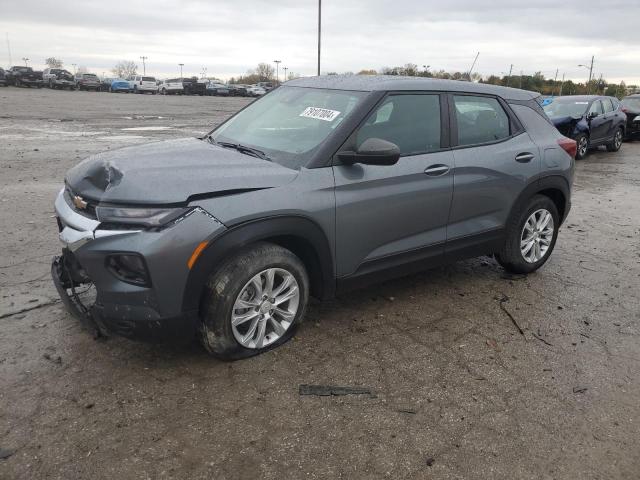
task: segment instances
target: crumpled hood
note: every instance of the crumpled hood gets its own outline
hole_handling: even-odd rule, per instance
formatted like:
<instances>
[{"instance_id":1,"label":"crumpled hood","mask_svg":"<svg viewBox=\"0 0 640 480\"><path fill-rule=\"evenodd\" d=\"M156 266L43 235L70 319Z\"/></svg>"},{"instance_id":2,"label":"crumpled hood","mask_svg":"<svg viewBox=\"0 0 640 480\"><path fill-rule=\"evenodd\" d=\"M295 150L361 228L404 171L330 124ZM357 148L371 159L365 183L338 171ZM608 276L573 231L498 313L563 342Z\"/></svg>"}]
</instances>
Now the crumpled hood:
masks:
<instances>
[{"instance_id":1,"label":"crumpled hood","mask_svg":"<svg viewBox=\"0 0 640 480\"><path fill-rule=\"evenodd\" d=\"M193 195L215 195L240 191L277 187L290 182L297 176L298 172L275 163L240 153L234 150L223 148L195 138L185 138L127 147L89 157L68 172L65 181L74 193L98 202L137 204L177 204L186 202Z\"/></svg>"},{"instance_id":2,"label":"crumpled hood","mask_svg":"<svg viewBox=\"0 0 640 480\"><path fill-rule=\"evenodd\" d=\"M581 119L582 118L576 118L569 116L565 116L567 117L563 117L553 118L551 119L553 123L557 128L560 127L574 125L578 123Z\"/></svg>"}]
</instances>

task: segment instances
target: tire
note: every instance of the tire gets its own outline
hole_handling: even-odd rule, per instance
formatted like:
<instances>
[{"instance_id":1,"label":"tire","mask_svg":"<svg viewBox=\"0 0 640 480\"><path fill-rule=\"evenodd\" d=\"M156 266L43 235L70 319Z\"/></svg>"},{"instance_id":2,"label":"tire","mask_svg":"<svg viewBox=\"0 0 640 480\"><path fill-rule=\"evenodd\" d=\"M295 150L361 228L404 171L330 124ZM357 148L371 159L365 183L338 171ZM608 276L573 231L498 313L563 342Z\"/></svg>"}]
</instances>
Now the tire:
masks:
<instances>
[{"instance_id":1,"label":"tire","mask_svg":"<svg viewBox=\"0 0 640 480\"><path fill-rule=\"evenodd\" d=\"M577 150L575 160L581 160L585 158L588 152L589 148L589 137L585 134L580 134L574 138L577 144Z\"/></svg>"},{"instance_id":2,"label":"tire","mask_svg":"<svg viewBox=\"0 0 640 480\"><path fill-rule=\"evenodd\" d=\"M166 96L167 94L167 92L165 88L163 88L161 92L162 95Z\"/></svg>"},{"instance_id":3,"label":"tire","mask_svg":"<svg viewBox=\"0 0 640 480\"><path fill-rule=\"evenodd\" d=\"M136 85L135 87L134 85L133 92L135 94L139 93Z\"/></svg>"},{"instance_id":4,"label":"tire","mask_svg":"<svg viewBox=\"0 0 640 480\"><path fill-rule=\"evenodd\" d=\"M611 142L605 145L608 152L616 152L620 150L624 137L624 133L622 128L618 128Z\"/></svg>"},{"instance_id":5,"label":"tire","mask_svg":"<svg viewBox=\"0 0 640 480\"><path fill-rule=\"evenodd\" d=\"M508 272L520 274L530 273L538 269L547 261L553 250L556 242L560 220L556 205L550 198L543 195L535 195L517 211L513 213L506 226L506 237L504 245L500 252L496 254L496 259ZM548 228L542 229L542 233L535 235L531 249L526 254L530 256L527 260L521 248L522 238L532 238L533 232L525 231L525 225L533 218L543 218L543 214L538 212L545 212L551 215L552 227L553 231L544 235ZM537 243L535 239L539 239L540 258L534 257ZM542 252L546 245L546 250Z\"/></svg>"},{"instance_id":6,"label":"tire","mask_svg":"<svg viewBox=\"0 0 640 480\"><path fill-rule=\"evenodd\" d=\"M207 351L215 357L225 360L235 360L257 355L282 345L292 337L304 318L308 298L309 284L307 272L301 260L290 251L274 244L262 242L252 245L232 256L209 277L206 287L206 292L202 302L201 315L200 340ZM267 271L275 272L271 292L278 298L277 290L284 284L284 278L288 278L290 283L280 295L284 297L288 294L298 295L297 299L284 300L280 305L287 305L281 309L275 308L269 301L268 297L260 294L266 292ZM251 315L247 319L232 327L232 319L235 313L236 318ZM261 286L260 291L256 291L256 284L251 282L259 277ZM252 306L245 308L236 305L241 300ZM281 332L276 331L275 324L280 324ZM278 311L286 312L288 316L282 317ZM262 331L264 340L258 341ZM248 339L241 343L243 336ZM252 298L257 294L258 299ZM297 288L291 288L297 284Z\"/></svg>"}]
</instances>

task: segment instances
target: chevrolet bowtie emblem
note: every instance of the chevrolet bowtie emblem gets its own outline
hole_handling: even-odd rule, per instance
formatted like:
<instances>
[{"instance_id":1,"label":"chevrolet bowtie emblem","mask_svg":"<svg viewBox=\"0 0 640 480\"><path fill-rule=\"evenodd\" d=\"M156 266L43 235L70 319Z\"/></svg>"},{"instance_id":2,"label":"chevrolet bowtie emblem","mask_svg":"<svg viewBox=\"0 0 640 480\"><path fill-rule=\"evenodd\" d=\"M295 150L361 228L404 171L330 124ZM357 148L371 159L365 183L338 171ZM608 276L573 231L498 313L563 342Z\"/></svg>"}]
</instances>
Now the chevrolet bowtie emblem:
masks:
<instances>
[{"instance_id":1,"label":"chevrolet bowtie emblem","mask_svg":"<svg viewBox=\"0 0 640 480\"><path fill-rule=\"evenodd\" d=\"M78 209L82 209L82 210L86 209L88 204L87 203L82 197L78 196L74 196L73 198L73 202L76 208Z\"/></svg>"}]
</instances>

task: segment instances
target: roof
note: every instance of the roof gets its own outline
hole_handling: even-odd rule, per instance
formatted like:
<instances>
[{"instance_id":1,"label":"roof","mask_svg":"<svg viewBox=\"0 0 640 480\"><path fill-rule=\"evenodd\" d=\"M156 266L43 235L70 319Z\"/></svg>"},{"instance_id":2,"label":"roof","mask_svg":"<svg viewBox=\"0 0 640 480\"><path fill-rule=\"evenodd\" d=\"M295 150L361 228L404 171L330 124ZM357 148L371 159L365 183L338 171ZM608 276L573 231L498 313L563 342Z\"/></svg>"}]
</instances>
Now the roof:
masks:
<instances>
[{"instance_id":1,"label":"roof","mask_svg":"<svg viewBox=\"0 0 640 480\"><path fill-rule=\"evenodd\" d=\"M320 76L300 78L286 82L287 86L344 90L369 91L446 91L490 94L511 100L528 100L538 97L540 93L511 88L464 81L437 79L425 77L393 76L383 75L326 75Z\"/></svg>"},{"instance_id":2,"label":"roof","mask_svg":"<svg viewBox=\"0 0 640 480\"><path fill-rule=\"evenodd\" d=\"M555 99L563 98L564 99L569 99L575 101L589 101L589 102L597 99L606 98L613 98L613 97L601 95L566 95L562 96L552 97Z\"/></svg>"}]
</instances>

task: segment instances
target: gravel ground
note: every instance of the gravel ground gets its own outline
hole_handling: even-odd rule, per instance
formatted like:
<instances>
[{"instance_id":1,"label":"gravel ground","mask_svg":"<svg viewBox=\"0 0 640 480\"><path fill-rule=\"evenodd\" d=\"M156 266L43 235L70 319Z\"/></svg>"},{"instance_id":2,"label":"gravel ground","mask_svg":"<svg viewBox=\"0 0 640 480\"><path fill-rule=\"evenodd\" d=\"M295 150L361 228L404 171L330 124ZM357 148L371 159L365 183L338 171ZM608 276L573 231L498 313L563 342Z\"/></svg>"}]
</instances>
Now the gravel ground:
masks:
<instances>
[{"instance_id":1,"label":"gravel ground","mask_svg":"<svg viewBox=\"0 0 640 480\"><path fill-rule=\"evenodd\" d=\"M640 143L626 143L617 155L597 150L578 163L572 213L561 230L554 254L542 270L526 277L507 276L492 258L475 259L362 290L328 303L313 305L297 337L279 349L245 361L225 364L207 356L197 344L180 347L153 346L115 338L96 343L60 305L49 277L50 258L60 250L52 205L66 170L90 154L148 140L200 135L248 102L243 99L206 97L169 97L9 88L0 91L0 459L0 479L236 479L259 478L632 479L640 473L640 212ZM299 384L330 384L371 388L373 394L335 397L299 396Z\"/></svg>"}]
</instances>

